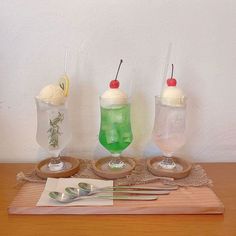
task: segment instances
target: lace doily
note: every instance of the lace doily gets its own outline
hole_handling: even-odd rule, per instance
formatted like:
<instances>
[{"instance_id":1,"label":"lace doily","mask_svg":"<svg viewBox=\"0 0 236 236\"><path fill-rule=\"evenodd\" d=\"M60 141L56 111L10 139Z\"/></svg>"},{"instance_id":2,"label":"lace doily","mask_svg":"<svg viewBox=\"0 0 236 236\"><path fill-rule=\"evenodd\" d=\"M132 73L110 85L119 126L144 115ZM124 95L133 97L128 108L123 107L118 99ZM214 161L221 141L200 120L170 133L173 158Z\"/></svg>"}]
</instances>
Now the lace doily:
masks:
<instances>
[{"instance_id":1,"label":"lace doily","mask_svg":"<svg viewBox=\"0 0 236 236\"><path fill-rule=\"evenodd\" d=\"M204 169L198 164L194 164L190 173L187 177L180 179L175 179L164 177L160 177L152 175L147 169L145 160L141 159L136 161L137 163L135 168L130 175L127 175L126 177L114 180L114 185L132 185L159 182L163 184L168 185L184 187L188 187L193 186L193 187L208 186L212 186L212 181L207 175ZM81 160L80 168L79 172L70 177L79 178L85 178L102 179L102 178L94 174L90 160ZM22 181L29 182L45 182L47 181L40 178L36 175L35 169L29 172L25 173L21 172L17 174L17 181L22 182Z\"/></svg>"}]
</instances>

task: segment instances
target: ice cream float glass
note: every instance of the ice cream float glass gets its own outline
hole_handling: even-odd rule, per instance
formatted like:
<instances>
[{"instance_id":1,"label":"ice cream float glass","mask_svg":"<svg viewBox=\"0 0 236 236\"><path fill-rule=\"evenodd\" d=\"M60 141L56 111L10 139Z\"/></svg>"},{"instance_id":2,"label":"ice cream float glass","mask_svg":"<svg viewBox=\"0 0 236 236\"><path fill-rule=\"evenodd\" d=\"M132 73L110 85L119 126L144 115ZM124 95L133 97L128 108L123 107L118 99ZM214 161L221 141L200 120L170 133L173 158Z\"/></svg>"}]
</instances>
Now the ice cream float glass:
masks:
<instances>
[{"instance_id":1,"label":"ice cream float glass","mask_svg":"<svg viewBox=\"0 0 236 236\"><path fill-rule=\"evenodd\" d=\"M155 117L153 133L153 139L162 152L164 157L162 161L158 163L159 167L164 169L171 170L177 168L181 168L181 166L177 166L172 157L175 152L185 144L185 135L186 113L186 97L172 98L174 97L165 97L155 96Z\"/></svg>"},{"instance_id":2,"label":"ice cream float glass","mask_svg":"<svg viewBox=\"0 0 236 236\"><path fill-rule=\"evenodd\" d=\"M49 171L60 171L66 168L65 164L60 158L60 153L66 146L70 142L71 134L69 125L68 114L67 103L65 102L58 105L54 105L43 101L37 97L35 98L37 110L37 130L36 139L39 145L50 153L51 157L51 161L49 162L48 167Z\"/></svg>"},{"instance_id":3,"label":"ice cream float glass","mask_svg":"<svg viewBox=\"0 0 236 236\"><path fill-rule=\"evenodd\" d=\"M121 152L129 146L133 139L130 117L130 99L128 98L124 99L120 99L120 102L116 99L114 103L114 98L108 98L100 97L100 104L101 118L99 136L99 140L102 146L106 149L111 153L112 158L108 165L111 169L121 169L125 167L125 163L121 159Z\"/></svg>"}]
</instances>

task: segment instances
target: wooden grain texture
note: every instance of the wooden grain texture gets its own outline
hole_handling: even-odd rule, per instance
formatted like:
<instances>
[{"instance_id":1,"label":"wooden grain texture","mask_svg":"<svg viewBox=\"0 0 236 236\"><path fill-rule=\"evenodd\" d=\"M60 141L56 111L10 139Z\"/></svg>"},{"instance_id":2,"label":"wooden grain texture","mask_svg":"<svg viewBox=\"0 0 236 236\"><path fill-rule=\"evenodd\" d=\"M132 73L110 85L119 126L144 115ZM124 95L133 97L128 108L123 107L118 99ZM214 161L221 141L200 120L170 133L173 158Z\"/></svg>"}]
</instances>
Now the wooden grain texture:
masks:
<instances>
[{"instance_id":1,"label":"wooden grain texture","mask_svg":"<svg viewBox=\"0 0 236 236\"><path fill-rule=\"evenodd\" d=\"M8 209L10 214L222 214L224 210L224 206L211 189L207 187L191 188L192 187L184 188L180 188L176 191L172 191L169 195L159 196L159 199L155 201L114 201L114 206L76 206L72 207L60 206L49 207L51 206L37 207L36 205L44 188L45 185L41 183L26 183L20 190L14 200L10 205Z\"/></svg>"},{"instance_id":2,"label":"wooden grain texture","mask_svg":"<svg viewBox=\"0 0 236 236\"><path fill-rule=\"evenodd\" d=\"M0 203L0 229L1 235L16 235L20 236L45 235L49 236L52 235L81 235L85 236L94 235L111 236L126 235L130 236L145 235L183 235L223 235L230 236L236 235L236 228L235 224L236 212L236 186L235 182L236 176L236 163L219 163L215 164L203 164L208 174L214 182L214 190L224 204L225 208L225 215L98 215L22 215L8 215L7 207L12 201L20 188L15 186L15 175L20 171L24 171L31 170L34 165L30 164L0 164Z\"/></svg>"}]
</instances>

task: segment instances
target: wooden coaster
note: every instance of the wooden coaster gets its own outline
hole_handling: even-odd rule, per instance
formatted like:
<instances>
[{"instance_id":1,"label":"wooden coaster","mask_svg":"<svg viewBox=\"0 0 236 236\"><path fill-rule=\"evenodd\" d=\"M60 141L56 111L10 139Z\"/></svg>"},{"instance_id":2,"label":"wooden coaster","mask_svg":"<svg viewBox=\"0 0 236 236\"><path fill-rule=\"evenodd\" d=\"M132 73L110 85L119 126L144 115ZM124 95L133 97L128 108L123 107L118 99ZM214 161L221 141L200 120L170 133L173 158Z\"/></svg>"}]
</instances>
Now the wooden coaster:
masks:
<instances>
[{"instance_id":1,"label":"wooden coaster","mask_svg":"<svg viewBox=\"0 0 236 236\"><path fill-rule=\"evenodd\" d=\"M159 156L147 160L147 167L150 172L154 175L164 177L170 177L176 179L184 178L184 177L188 176L191 171L192 165L192 164L185 160L177 157L173 157L173 159L177 166L175 169L171 170L167 170L162 168L158 166L158 162L162 161L163 159L163 157ZM181 166L182 168L182 169L180 168Z\"/></svg>"},{"instance_id":2,"label":"wooden coaster","mask_svg":"<svg viewBox=\"0 0 236 236\"><path fill-rule=\"evenodd\" d=\"M60 156L61 160L65 162L66 168L60 171L53 171L53 172L48 169L48 167L47 167L51 159L51 158L46 159L38 163L35 169L38 176L44 179L49 178L47 177L56 178L64 178L69 177L75 174L79 171L79 163L80 165L79 159L72 157L64 156Z\"/></svg>"},{"instance_id":3,"label":"wooden coaster","mask_svg":"<svg viewBox=\"0 0 236 236\"><path fill-rule=\"evenodd\" d=\"M111 169L108 165L107 163L113 158L111 157L105 157L98 160L92 162L92 167L95 174L103 178L108 179L115 179L124 177L130 174L131 172L135 167L136 163L133 159L126 157L121 157L121 160L125 162L126 166L122 169Z\"/></svg>"}]
</instances>

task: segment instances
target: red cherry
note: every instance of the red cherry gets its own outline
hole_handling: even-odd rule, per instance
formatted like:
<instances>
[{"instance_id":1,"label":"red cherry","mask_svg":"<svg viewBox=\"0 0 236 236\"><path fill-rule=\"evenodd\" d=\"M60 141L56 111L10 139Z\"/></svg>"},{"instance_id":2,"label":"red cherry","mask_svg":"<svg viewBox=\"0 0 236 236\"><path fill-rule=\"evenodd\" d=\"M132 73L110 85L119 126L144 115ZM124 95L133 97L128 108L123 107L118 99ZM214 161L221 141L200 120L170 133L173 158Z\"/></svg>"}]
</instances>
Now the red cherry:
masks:
<instances>
[{"instance_id":1,"label":"red cherry","mask_svg":"<svg viewBox=\"0 0 236 236\"><path fill-rule=\"evenodd\" d=\"M110 88L115 89L119 88L119 84L120 84L118 80L111 80L110 85L109 84Z\"/></svg>"},{"instance_id":2,"label":"red cherry","mask_svg":"<svg viewBox=\"0 0 236 236\"><path fill-rule=\"evenodd\" d=\"M176 86L177 82L175 78L172 77L172 78L167 79L167 85L170 86Z\"/></svg>"},{"instance_id":3,"label":"red cherry","mask_svg":"<svg viewBox=\"0 0 236 236\"><path fill-rule=\"evenodd\" d=\"M170 86L176 86L177 82L175 78L173 76L174 69L174 65L172 64L171 78L167 79L167 85Z\"/></svg>"},{"instance_id":4,"label":"red cherry","mask_svg":"<svg viewBox=\"0 0 236 236\"><path fill-rule=\"evenodd\" d=\"M119 81L117 79L119 73L120 67L123 61L122 59L121 59L119 64L115 79L116 80L111 80L110 85L109 84L110 88L115 89L119 88Z\"/></svg>"}]
</instances>

